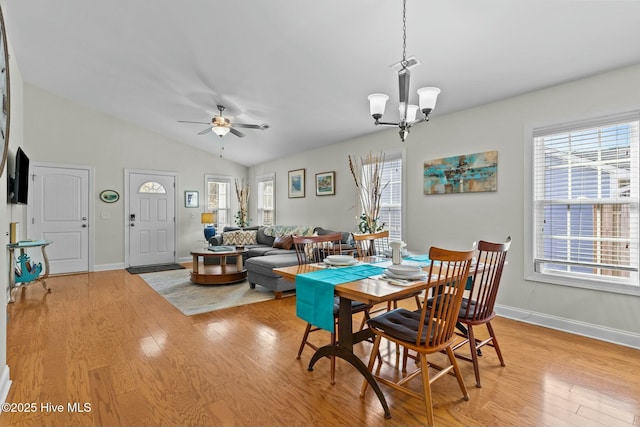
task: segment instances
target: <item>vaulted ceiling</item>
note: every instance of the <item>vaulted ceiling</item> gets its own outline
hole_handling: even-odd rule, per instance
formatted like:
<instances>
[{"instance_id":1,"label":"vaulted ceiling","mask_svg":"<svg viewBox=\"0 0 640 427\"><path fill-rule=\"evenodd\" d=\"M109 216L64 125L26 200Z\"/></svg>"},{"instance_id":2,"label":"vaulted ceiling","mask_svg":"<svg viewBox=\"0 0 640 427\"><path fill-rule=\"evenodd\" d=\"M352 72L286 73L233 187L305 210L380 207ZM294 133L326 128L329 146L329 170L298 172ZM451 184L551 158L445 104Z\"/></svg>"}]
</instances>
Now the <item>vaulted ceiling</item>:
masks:
<instances>
[{"instance_id":1,"label":"vaulted ceiling","mask_svg":"<svg viewBox=\"0 0 640 427\"><path fill-rule=\"evenodd\" d=\"M369 114L367 94L383 91L391 97L385 120L397 119L397 77L389 66L402 58L402 0L271 0L267 1L209 0L63 0L4 0L3 7L8 35L25 82L186 144L217 154L224 141L224 157L248 166L299 151L330 144L377 131ZM422 63L412 70L412 97L421 86L439 86L442 91L431 120L441 115L640 62L640 24L640 1L518 0L407 0L407 56L414 56ZM227 106L226 115L239 123L269 123L269 130L244 129L245 139L229 134L221 139L214 134L198 135L207 125L178 123L182 120L210 122L218 103Z\"/></svg>"}]
</instances>

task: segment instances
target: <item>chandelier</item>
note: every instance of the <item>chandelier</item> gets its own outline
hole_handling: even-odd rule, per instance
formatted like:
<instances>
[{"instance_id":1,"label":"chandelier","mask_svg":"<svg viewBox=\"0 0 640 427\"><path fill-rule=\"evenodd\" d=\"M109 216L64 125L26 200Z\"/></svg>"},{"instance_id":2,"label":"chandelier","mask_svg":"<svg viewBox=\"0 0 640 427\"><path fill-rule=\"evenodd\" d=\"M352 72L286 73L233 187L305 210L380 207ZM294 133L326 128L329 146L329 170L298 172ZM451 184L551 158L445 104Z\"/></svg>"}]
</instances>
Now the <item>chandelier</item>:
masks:
<instances>
[{"instance_id":1,"label":"chandelier","mask_svg":"<svg viewBox=\"0 0 640 427\"><path fill-rule=\"evenodd\" d=\"M424 87L417 90L419 101L419 106L409 104L410 73L410 67L418 65L418 61L413 57L406 59L406 0L403 0L403 48L402 61L391 68L399 68L398 74L399 90L399 109L400 117L398 123L384 122L380 121L385 111L386 102L389 98L387 94L375 93L368 96L370 104L370 113L375 121L375 125L394 126L398 126L400 138L404 142L409 133L410 129L414 124L429 120L429 115L435 106L437 98L441 90L435 87ZM416 119L418 108L422 113L422 117Z\"/></svg>"}]
</instances>

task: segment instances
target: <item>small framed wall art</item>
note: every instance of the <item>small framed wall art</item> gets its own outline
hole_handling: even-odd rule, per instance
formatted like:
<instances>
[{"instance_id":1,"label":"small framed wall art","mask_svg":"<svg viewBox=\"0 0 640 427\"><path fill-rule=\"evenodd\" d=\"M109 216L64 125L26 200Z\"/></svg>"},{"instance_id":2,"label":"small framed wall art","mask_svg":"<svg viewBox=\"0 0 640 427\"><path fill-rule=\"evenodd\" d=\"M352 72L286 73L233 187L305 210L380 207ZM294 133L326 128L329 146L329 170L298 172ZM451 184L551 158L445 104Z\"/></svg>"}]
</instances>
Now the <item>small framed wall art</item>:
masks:
<instances>
[{"instance_id":1,"label":"small framed wall art","mask_svg":"<svg viewBox=\"0 0 640 427\"><path fill-rule=\"evenodd\" d=\"M302 169L292 170L288 172L288 198L305 198L305 168Z\"/></svg>"},{"instance_id":2,"label":"small framed wall art","mask_svg":"<svg viewBox=\"0 0 640 427\"><path fill-rule=\"evenodd\" d=\"M316 173L315 178L316 196L335 195L335 171L329 171L331 172L326 172Z\"/></svg>"},{"instance_id":3,"label":"small framed wall art","mask_svg":"<svg viewBox=\"0 0 640 427\"><path fill-rule=\"evenodd\" d=\"M185 207L188 208L195 208L199 207L199 195L198 191L185 191Z\"/></svg>"},{"instance_id":4,"label":"small framed wall art","mask_svg":"<svg viewBox=\"0 0 640 427\"><path fill-rule=\"evenodd\" d=\"M103 190L99 195L100 198L103 202L108 203L114 203L118 201L119 199L119 193L113 190Z\"/></svg>"}]
</instances>

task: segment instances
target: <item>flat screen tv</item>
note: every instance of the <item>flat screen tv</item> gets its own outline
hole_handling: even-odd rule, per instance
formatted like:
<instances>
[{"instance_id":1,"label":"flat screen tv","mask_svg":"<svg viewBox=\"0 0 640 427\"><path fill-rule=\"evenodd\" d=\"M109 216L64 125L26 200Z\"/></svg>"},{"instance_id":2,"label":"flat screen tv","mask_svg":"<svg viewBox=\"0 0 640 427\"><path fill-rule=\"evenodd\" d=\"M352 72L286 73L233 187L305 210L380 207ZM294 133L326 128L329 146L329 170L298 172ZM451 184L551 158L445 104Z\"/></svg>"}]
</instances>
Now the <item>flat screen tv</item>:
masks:
<instances>
[{"instance_id":1,"label":"flat screen tv","mask_svg":"<svg viewBox=\"0 0 640 427\"><path fill-rule=\"evenodd\" d=\"M15 164L15 175L13 179L9 178L8 183L9 189L8 187L9 202L16 204L27 204L28 196L29 174L29 158L20 147L19 147L16 153Z\"/></svg>"}]
</instances>

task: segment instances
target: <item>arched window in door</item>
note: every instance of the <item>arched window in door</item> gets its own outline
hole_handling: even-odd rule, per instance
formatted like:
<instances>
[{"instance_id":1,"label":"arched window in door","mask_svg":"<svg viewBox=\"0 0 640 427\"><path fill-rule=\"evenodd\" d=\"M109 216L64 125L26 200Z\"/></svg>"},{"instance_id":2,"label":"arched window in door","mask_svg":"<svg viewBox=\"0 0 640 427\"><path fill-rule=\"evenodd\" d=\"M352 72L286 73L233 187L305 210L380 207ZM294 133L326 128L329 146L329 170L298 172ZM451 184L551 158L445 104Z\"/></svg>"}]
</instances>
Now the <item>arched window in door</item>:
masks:
<instances>
[{"instance_id":1,"label":"arched window in door","mask_svg":"<svg viewBox=\"0 0 640 427\"><path fill-rule=\"evenodd\" d=\"M161 184L155 181L147 181L140 186L137 193L166 194L167 192L164 186Z\"/></svg>"}]
</instances>

